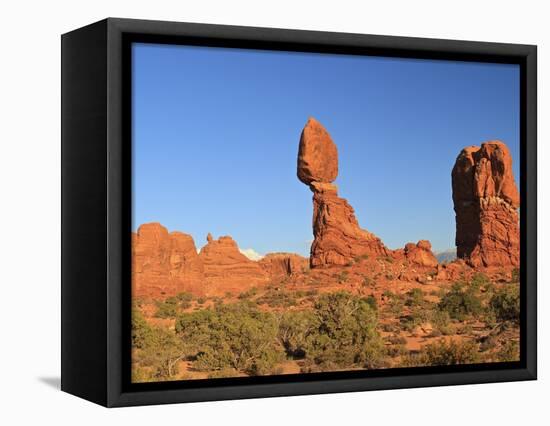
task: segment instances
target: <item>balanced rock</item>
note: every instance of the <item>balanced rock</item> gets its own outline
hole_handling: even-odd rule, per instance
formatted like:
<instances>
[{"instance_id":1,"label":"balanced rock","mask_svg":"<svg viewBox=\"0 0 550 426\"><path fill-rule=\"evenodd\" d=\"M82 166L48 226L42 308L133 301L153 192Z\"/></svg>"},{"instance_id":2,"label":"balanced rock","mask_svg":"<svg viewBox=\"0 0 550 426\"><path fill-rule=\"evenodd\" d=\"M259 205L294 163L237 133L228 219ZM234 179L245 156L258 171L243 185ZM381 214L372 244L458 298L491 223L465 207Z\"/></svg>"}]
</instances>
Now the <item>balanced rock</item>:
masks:
<instances>
[{"instance_id":1,"label":"balanced rock","mask_svg":"<svg viewBox=\"0 0 550 426\"><path fill-rule=\"evenodd\" d=\"M309 118L302 132L299 145L297 172L298 179L308 185L315 181L329 183L334 181L338 174L338 155L337 148L326 129L314 118Z\"/></svg>"},{"instance_id":2,"label":"balanced rock","mask_svg":"<svg viewBox=\"0 0 550 426\"><path fill-rule=\"evenodd\" d=\"M337 178L338 169L337 149L330 136L321 124L311 117L306 124L301 136L298 157L298 179L308 185L313 193L313 230L314 238L310 254L310 266L313 268L348 264L357 257L365 255L388 255L389 251L378 237L360 227L352 207L345 199L339 197L337 186L331 183Z\"/></svg>"},{"instance_id":3,"label":"balanced rock","mask_svg":"<svg viewBox=\"0 0 550 426\"><path fill-rule=\"evenodd\" d=\"M192 292L198 294L204 294L203 280L204 274L202 263L199 259L193 239L190 235L179 232L169 233L167 229L158 223L142 224L136 233L132 235L132 289L134 297L147 297L160 298L172 296L182 292Z\"/></svg>"},{"instance_id":4,"label":"balanced rock","mask_svg":"<svg viewBox=\"0 0 550 426\"><path fill-rule=\"evenodd\" d=\"M238 293L259 285L267 283L268 275L257 262L251 260L241 253L236 242L229 236L223 236L216 240L209 234L206 245L201 249L199 256L204 268L205 283L208 288L208 294L214 294L223 295L228 292L233 293Z\"/></svg>"},{"instance_id":5,"label":"balanced rock","mask_svg":"<svg viewBox=\"0 0 550 426\"><path fill-rule=\"evenodd\" d=\"M453 200L456 217L456 235L457 257L465 260L472 266L519 266L519 216L517 210L520 204L518 192L512 170L512 158L508 148L502 141L491 141L482 144L481 147L471 146L463 149L457 158L452 173Z\"/></svg>"}]
</instances>

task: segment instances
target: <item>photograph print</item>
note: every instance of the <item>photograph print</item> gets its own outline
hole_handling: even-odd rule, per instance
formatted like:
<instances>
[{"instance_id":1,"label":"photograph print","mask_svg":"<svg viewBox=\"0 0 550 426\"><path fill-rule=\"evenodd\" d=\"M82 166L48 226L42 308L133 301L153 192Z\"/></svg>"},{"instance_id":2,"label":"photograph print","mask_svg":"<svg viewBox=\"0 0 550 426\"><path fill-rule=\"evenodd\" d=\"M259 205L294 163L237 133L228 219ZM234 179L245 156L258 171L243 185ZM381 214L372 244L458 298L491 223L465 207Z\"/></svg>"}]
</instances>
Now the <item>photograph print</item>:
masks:
<instances>
[{"instance_id":1,"label":"photograph print","mask_svg":"<svg viewBox=\"0 0 550 426\"><path fill-rule=\"evenodd\" d=\"M520 65L506 64L144 43L132 43L132 242L131 379L133 383L176 381L514 362L520 360L520 193Z\"/></svg>"}]
</instances>

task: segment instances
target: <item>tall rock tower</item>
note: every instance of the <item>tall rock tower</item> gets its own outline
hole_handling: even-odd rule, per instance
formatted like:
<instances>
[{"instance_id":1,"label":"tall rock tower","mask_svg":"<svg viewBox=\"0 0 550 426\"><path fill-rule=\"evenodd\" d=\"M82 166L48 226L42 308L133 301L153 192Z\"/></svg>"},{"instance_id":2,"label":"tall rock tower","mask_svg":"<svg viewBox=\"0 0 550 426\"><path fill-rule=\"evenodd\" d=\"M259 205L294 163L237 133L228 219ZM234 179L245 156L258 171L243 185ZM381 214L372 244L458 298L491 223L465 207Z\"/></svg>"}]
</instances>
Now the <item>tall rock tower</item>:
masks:
<instances>
[{"instance_id":1,"label":"tall rock tower","mask_svg":"<svg viewBox=\"0 0 550 426\"><path fill-rule=\"evenodd\" d=\"M311 247L310 260L310 266L314 268L335 265L345 265L358 256L365 255L387 255L389 251L377 236L360 228L352 207L345 199L338 197L337 186L332 183L338 175L338 155L337 148L326 129L314 118L309 118L302 132L299 145L297 172L298 179L309 187L313 193L313 225L314 241Z\"/></svg>"},{"instance_id":2,"label":"tall rock tower","mask_svg":"<svg viewBox=\"0 0 550 426\"><path fill-rule=\"evenodd\" d=\"M463 149L457 158L452 171L452 182L454 209L456 214L456 236L457 256L464 259L473 266L518 266L520 249L519 220L518 208L520 201L512 170L512 158L508 148L502 141L489 141L479 146L471 146Z\"/></svg>"}]
</instances>

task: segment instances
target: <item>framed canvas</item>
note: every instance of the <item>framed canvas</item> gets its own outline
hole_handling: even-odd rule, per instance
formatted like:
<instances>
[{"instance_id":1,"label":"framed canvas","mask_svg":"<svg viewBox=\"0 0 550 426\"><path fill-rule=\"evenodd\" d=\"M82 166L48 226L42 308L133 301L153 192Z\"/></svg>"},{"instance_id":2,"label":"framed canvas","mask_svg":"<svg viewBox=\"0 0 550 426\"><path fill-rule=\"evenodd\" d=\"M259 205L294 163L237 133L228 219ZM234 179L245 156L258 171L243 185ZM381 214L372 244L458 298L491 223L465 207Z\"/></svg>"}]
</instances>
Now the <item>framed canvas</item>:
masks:
<instances>
[{"instance_id":1,"label":"framed canvas","mask_svg":"<svg viewBox=\"0 0 550 426\"><path fill-rule=\"evenodd\" d=\"M62 390L107 407L525 380L536 380L536 46L135 20L110 18L62 35Z\"/></svg>"}]
</instances>

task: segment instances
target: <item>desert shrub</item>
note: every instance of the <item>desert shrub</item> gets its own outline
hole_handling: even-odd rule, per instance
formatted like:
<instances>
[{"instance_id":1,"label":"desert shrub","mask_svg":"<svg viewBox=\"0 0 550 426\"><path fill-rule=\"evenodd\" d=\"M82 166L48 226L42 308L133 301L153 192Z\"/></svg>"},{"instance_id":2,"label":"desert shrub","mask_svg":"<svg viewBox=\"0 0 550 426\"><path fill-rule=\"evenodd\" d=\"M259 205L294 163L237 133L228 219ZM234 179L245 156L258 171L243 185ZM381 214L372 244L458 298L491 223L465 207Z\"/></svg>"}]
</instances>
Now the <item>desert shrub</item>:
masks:
<instances>
[{"instance_id":1,"label":"desert shrub","mask_svg":"<svg viewBox=\"0 0 550 426\"><path fill-rule=\"evenodd\" d=\"M283 358L284 352L277 340L278 328L278 322L273 314L259 311L253 304L240 302L236 304L219 305L214 308L180 315L176 323L176 332L187 346L189 351L195 355L196 359L194 366L201 370L222 370L231 368L255 375L267 374L273 366Z\"/></svg>"},{"instance_id":2,"label":"desert shrub","mask_svg":"<svg viewBox=\"0 0 550 426\"><path fill-rule=\"evenodd\" d=\"M132 309L132 330L131 334L132 342L132 347L141 349L147 345L150 341L152 337L153 331L149 325L144 318L141 312L137 309Z\"/></svg>"},{"instance_id":3,"label":"desert shrub","mask_svg":"<svg viewBox=\"0 0 550 426\"><path fill-rule=\"evenodd\" d=\"M520 347L518 342L513 340L509 340L511 341L506 342L500 350L497 355L498 361L502 362L506 362L519 361L520 359Z\"/></svg>"},{"instance_id":4,"label":"desert shrub","mask_svg":"<svg viewBox=\"0 0 550 426\"><path fill-rule=\"evenodd\" d=\"M507 285L506 287L494 294L489 303L490 308L492 309L498 321L513 321L519 323L520 311L520 294L519 285Z\"/></svg>"},{"instance_id":5,"label":"desert shrub","mask_svg":"<svg viewBox=\"0 0 550 426\"><path fill-rule=\"evenodd\" d=\"M519 283L520 279L520 272L519 268L514 268L512 271L511 282L515 283Z\"/></svg>"},{"instance_id":6,"label":"desert shrub","mask_svg":"<svg viewBox=\"0 0 550 426\"><path fill-rule=\"evenodd\" d=\"M404 309L405 305L405 301L404 298L398 295L392 293L392 295L389 299L389 303L388 304L390 312L395 316L399 316L403 314Z\"/></svg>"},{"instance_id":7,"label":"desert shrub","mask_svg":"<svg viewBox=\"0 0 550 426\"><path fill-rule=\"evenodd\" d=\"M415 288L406 293L407 298L405 302L405 305L411 307L416 306L420 306L424 304L424 295L421 289L417 288Z\"/></svg>"},{"instance_id":8,"label":"desert shrub","mask_svg":"<svg viewBox=\"0 0 550 426\"><path fill-rule=\"evenodd\" d=\"M359 298L345 292L338 292L320 296L316 302L314 308L313 329L306 338L305 347L306 359L313 362L316 366L322 369L327 369L347 367L354 365L360 365L367 368L373 368L380 364L383 353L382 341L376 329L377 323L377 316L376 312L365 299Z\"/></svg>"},{"instance_id":9,"label":"desert shrub","mask_svg":"<svg viewBox=\"0 0 550 426\"><path fill-rule=\"evenodd\" d=\"M405 344L407 340L402 336L401 336L398 334L394 334L386 338L387 341L393 345L401 345Z\"/></svg>"},{"instance_id":10,"label":"desert shrub","mask_svg":"<svg viewBox=\"0 0 550 426\"><path fill-rule=\"evenodd\" d=\"M282 314L279 320L278 338L288 355L292 357L300 358L305 355L306 342L309 335L313 332L315 325L315 318L312 311L287 311Z\"/></svg>"},{"instance_id":11,"label":"desert shrub","mask_svg":"<svg viewBox=\"0 0 550 426\"><path fill-rule=\"evenodd\" d=\"M430 320L430 312L426 310L422 309L414 309L409 315L405 315L400 318L400 324L402 329L409 332L413 331L417 327L426 322Z\"/></svg>"},{"instance_id":12,"label":"desert shrub","mask_svg":"<svg viewBox=\"0 0 550 426\"><path fill-rule=\"evenodd\" d=\"M491 282L490 281L486 275L478 272L474 274L470 282L470 284L474 289L478 289L487 285Z\"/></svg>"},{"instance_id":13,"label":"desert shrub","mask_svg":"<svg viewBox=\"0 0 550 426\"><path fill-rule=\"evenodd\" d=\"M390 299L396 295L391 291L389 290L384 290L384 292L382 294L383 297Z\"/></svg>"},{"instance_id":14,"label":"desert shrub","mask_svg":"<svg viewBox=\"0 0 550 426\"><path fill-rule=\"evenodd\" d=\"M407 350L406 346L402 344L398 344L398 345L391 346L386 349L387 355L391 357L404 356L402 355L408 354L409 351Z\"/></svg>"},{"instance_id":15,"label":"desert shrub","mask_svg":"<svg viewBox=\"0 0 550 426\"><path fill-rule=\"evenodd\" d=\"M481 301L473 289L469 288L464 289L464 285L461 283L455 283L447 294L444 295L438 305L439 309L447 312L451 318L461 321L472 315L479 315L482 311L482 306Z\"/></svg>"},{"instance_id":16,"label":"desert shrub","mask_svg":"<svg viewBox=\"0 0 550 426\"><path fill-rule=\"evenodd\" d=\"M480 362L481 358L479 353L478 346L475 342L459 342L451 341L447 344L443 339L438 342L427 345L418 353L408 356L403 361L404 366L422 366L445 365L470 364Z\"/></svg>"},{"instance_id":17,"label":"desert shrub","mask_svg":"<svg viewBox=\"0 0 550 426\"><path fill-rule=\"evenodd\" d=\"M199 297L197 300L197 304L202 305L205 303L206 303L206 298L204 297Z\"/></svg>"},{"instance_id":18,"label":"desert shrub","mask_svg":"<svg viewBox=\"0 0 550 426\"><path fill-rule=\"evenodd\" d=\"M176 317L180 309L187 309L191 307L191 303L194 297L191 293L183 292L175 296L170 297L162 301L157 301L156 303L157 309L155 315L158 318L172 318Z\"/></svg>"},{"instance_id":19,"label":"desert shrub","mask_svg":"<svg viewBox=\"0 0 550 426\"><path fill-rule=\"evenodd\" d=\"M171 330L159 327L150 327L150 331L143 343L135 353L132 359L133 363L151 368L150 380L159 379L164 380L173 379L178 372L178 362L183 358L184 354L183 346L181 342Z\"/></svg>"},{"instance_id":20,"label":"desert shrub","mask_svg":"<svg viewBox=\"0 0 550 426\"><path fill-rule=\"evenodd\" d=\"M378 309L377 301L375 297L371 295L369 296L368 296L364 299L374 311Z\"/></svg>"},{"instance_id":21,"label":"desert shrub","mask_svg":"<svg viewBox=\"0 0 550 426\"><path fill-rule=\"evenodd\" d=\"M156 304L157 309L155 315L158 318L174 318L177 314L179 302L176 297L170 297L163 301L157 301Z\"/></svg>"},{"instance_id":22,"label":"desert shrub","mask_svg":"<svg viewBox=\"0 0 550 426\"><path fill-rule=\"evenodd\" d=\"M430 314L430 320L435 332L434 335L438 333L445 335L450 335L456 332L455 326L451 322L450 316L448 312L437 309L433 309Z\"/></svg>"},{"instance_id":23,"label":"desert shrub","mask_svg":"<svg viewBox=\"0 0 550 426\"><path fill-rule=\"evenodd\" d=\"M266 304L271 307L277 307L286 308L297 305L297 301L296 297L294 293L285 291L270 290L256 300L257 304Z\"/></svg>"},{"instance_id":24,"label":"desert shrub","mask_svg":"<svg viewBox=\"0 0 550 426\"><path fill-rule=\"evenodd\" d=\"M151 372L151 371L145 368L137 366L138 365L133 365L132 368L131 375L131 379L133 383L137 383L150 382L156 380Z\"/></svg>"},{"instance_id":25,"label":"desert shrub","mask_svg":"<svg viewBox=\"0 0 550 426\"><path fill-rule=\"evenodd\" d=\"M194 297L193 294L186 292L181 292L183 293L179 293L175 298L180 302L189 302L193 301Z\"/></svg>"},{"instance_id":26,"label":"desert shrub","mask_svg":"<svg viewBox=\"0 0 550 426\"><path fill-rule=\"evenodd\" d=\"M253 297L258 293L258 289L255 287L253 287L248 290L239 294L238 298L241 299L247 299Z\"/></svg>"}]
</instances>

